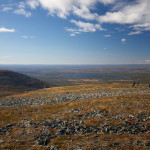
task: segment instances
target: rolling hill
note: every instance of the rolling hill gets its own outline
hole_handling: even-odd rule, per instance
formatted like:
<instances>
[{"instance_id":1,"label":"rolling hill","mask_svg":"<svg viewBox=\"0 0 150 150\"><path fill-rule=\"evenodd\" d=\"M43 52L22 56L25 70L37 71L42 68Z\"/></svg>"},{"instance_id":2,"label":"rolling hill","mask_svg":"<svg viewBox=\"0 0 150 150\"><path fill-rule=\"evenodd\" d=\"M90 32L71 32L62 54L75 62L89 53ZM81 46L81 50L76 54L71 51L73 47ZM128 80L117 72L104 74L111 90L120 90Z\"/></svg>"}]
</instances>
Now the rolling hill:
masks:
<instances>
[{"instance_id":1,"label":"rolling hill","mask_svg":"<svg viewBox=\"0 0 150 150\"><path fill-rule=\"evenodd\" d=\"M45 82L42 81L32 77L30 77L26 75L20 73L7 70L0 70L0 97L6 96L14 94L19 93L26 91L32 90L46 88L51 86Z\"/></svg>"}]
</instances>

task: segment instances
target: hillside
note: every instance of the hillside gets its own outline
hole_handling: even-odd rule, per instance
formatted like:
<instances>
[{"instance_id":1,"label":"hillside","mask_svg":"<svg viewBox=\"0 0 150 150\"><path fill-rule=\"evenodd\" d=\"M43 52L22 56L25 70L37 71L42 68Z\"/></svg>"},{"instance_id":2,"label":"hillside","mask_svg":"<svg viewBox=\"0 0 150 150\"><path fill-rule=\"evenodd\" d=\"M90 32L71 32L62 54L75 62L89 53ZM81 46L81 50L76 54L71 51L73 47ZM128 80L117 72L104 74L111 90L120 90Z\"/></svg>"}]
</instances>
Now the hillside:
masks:
<instances>
[{"instance_id":1,"label":"hillside","mask_svg":"<svg viewBox=\"0 0 150 150\"><path fill-rule=\"evenodd\" d=\"M128 84L121 85L119 84L111 84L107 85L83 85L79 86L57 87L49 88L11 96L0 99L0 149L20 149L24 150L28 149L35 150L47 150L75 149L73 150L81 149L85 150L98 149L118 149L125 150L123 149L134 150L146 150L150 149L150 89L145 85L140 85L133 88Z\"/></svg>"},{"instance_id":2,"label":"hillside","mask_svg":"<svg viewBox=\"0 0 150 150\"><path fill-rule=\"evenodd\" d=\"M7 70L0 70L0 97L11 95L17 93L19 93L30 90L39 89L47 87L50 87L50 85L42 81L26 75L19 73Z\"/></svg>"}]
</instances>

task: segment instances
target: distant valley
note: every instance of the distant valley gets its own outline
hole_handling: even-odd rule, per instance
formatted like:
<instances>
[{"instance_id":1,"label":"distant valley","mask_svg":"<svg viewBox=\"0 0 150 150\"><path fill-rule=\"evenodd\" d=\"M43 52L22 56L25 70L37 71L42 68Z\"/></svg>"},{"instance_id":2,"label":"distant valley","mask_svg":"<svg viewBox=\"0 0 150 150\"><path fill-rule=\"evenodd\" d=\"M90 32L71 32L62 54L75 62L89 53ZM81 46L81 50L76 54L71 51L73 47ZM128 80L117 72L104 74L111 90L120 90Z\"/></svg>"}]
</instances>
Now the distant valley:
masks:
<instances>
[{"instance_id":1,"label":"distant valley","mask_svg":"<svg viewBox=\"0 0 150 150\"><path fill-rule=\"evenodd\" d=\"M127 84L125 83L131 84L135 81L139 82L142 84L149 84L150 82L150 65L146 64L148 65L0 65L0 69L5 69L21 73L41 80L51 85L60 86L70 86L74 85L93 84L110 84L114 83Z\"/></svg>"}]
</instances>

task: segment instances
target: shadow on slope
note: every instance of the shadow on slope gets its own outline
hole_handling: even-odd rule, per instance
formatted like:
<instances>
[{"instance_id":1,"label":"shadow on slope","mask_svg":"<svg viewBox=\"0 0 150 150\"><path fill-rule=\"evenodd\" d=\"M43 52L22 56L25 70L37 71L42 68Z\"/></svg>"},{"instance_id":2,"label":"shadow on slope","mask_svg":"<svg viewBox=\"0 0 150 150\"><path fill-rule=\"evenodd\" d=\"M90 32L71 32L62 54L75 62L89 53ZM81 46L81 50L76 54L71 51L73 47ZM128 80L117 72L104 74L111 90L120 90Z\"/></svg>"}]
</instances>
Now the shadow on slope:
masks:
<instances>
[{"instance_id":1,"label":"shadow on slope","mask_svg":"<svg viewBox=\"0 0 150 150\"><path fill-rule=\"evenodd\" d=\"M35 78L19 73L7 70L0 70L0 97L8 96L11 95L24 92L26 91L35 90L39 89L46 88L54 86L55 85L51 85L45 82Z\"/></svg>"}]
</instances>

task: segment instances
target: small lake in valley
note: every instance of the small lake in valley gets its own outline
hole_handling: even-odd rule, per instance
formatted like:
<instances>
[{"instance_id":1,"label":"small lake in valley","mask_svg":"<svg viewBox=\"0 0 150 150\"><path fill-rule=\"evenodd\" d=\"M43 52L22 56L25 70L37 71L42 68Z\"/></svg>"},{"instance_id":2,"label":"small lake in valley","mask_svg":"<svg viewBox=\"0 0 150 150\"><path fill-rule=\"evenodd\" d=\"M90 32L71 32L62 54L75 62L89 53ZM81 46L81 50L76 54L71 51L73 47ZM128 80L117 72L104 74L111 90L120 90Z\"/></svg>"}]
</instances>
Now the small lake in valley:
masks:
<instances>
[{"instance_id":1,"label":"small lake in valley","mask_svg":"<svg viewBox=\"0 0 150 150\"><path fill-rule=\"evenodd\" d=\"M73 78L103 78L108 77L109 78L113 78L126 79L127 77L120 76L106 75L101 75L87 74L60 74L60 76L68 77Z\"/></svg>"}]
</instances>

